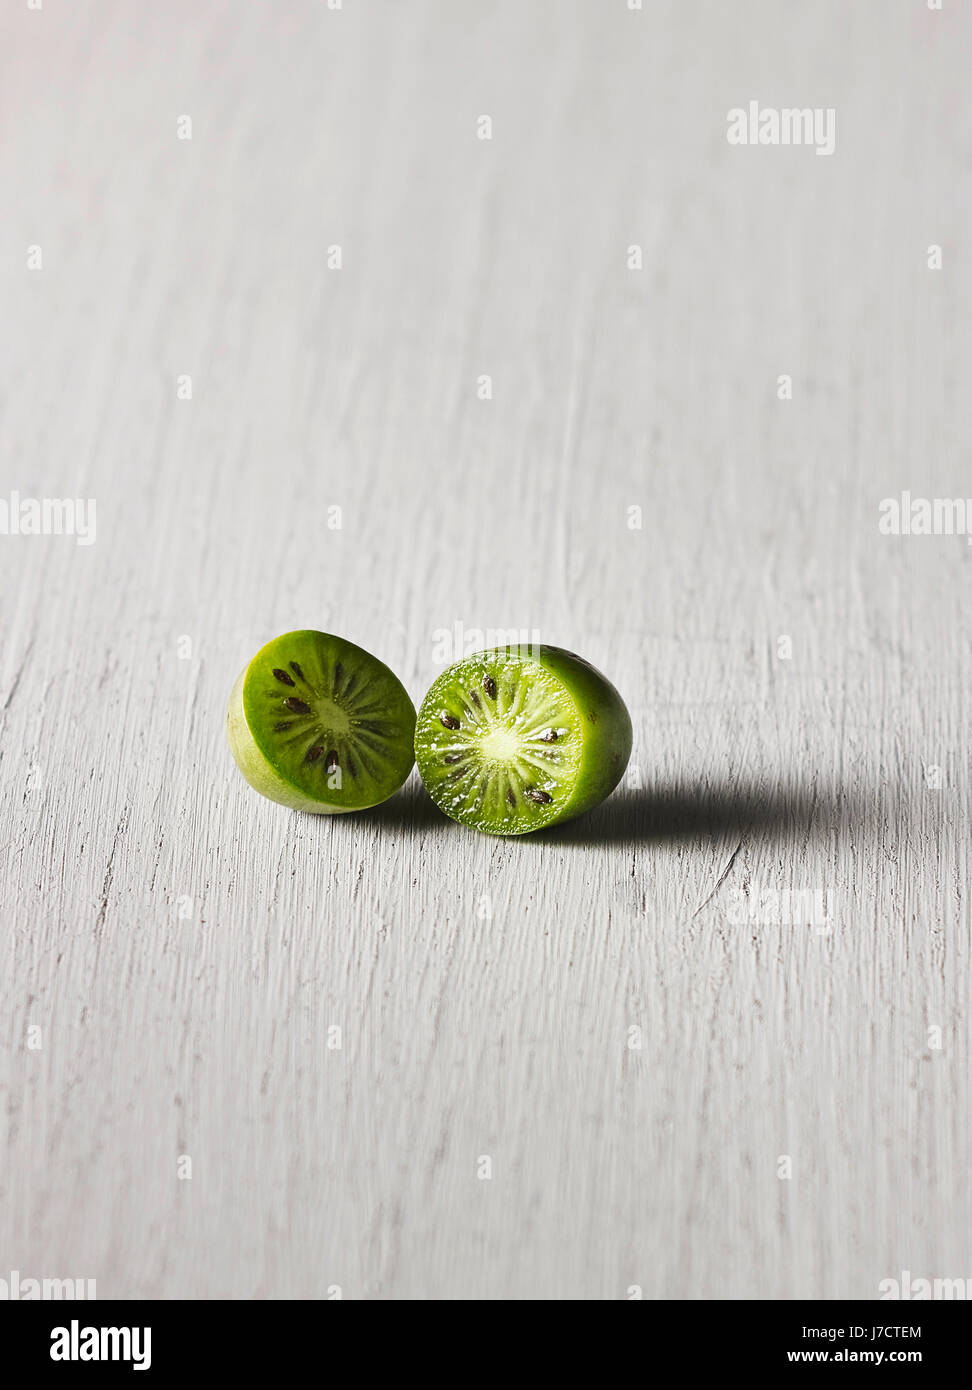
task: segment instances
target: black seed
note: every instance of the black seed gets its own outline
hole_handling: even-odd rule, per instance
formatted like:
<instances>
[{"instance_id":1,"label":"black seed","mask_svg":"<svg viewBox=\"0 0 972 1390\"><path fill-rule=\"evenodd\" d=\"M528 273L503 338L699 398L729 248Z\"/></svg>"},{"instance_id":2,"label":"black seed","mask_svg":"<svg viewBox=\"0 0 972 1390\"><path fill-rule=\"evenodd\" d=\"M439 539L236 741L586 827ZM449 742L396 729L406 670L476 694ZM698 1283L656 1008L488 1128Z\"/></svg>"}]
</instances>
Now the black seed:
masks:
<instances>
[{"instance_id":1,"label":"black seed","mask_svg":"<svg viewBox=\"0 0 972 1390\"><path fill-rule=\"evenodd\" d=\"M476 706L481 708L481 702L479 697L476 691L470 690L469 694L471 699Z\"/></svg>"},{"instance_id":2,"label":"black seed","mask_svg":"<svg viewBox=\"0 0 972 1390\"><path fill-rule=\"evenodd\" d=\"M281 732L290 729L292 726L292 721L282 721L277 723L274 727L274 732Z\"/></svg>"},{"instance_id":3,"label":"black seed","mask_svg":"<svg viewBox=\"0 0 972 1390\"><path fill-rule=\"evenodd\" d=\"M552 800L550 794L545 791L531 787L526 787L523 792L528 798L538 804L549 804Z\"/></svg>"},{"instance_id":4,"label":"black seed","mask_svg":"<svg viewBox=\"0 0 972 1390\"><path fill-rule=\"evenodd\" d=\"M448 781L453 782L461 779L467 775L467 769L463 768L459 768L451 773L447 779Z\"/></svg>"},{"instance_id":5,"label":"black seed","mask_svg":"<svg viewBox=\"0 0 972 1390\"><path fill-rule=\"evenodd\" d=\"M334 690L336 693L342 681L343 673L343 667L341 662L338 662L335 667L334 676Z\"/></svg>"},{"instance_id":6,"label":"black seed","mask_svg":"<svg viewBox=\"0 0 972 1390\"><path fill-rule=\"evenodd\" d=\"M329 750L326 755L325 767L329 773L339 766L339 760L336 750Z\"/></svg>"},{"instance_id":7,"label":"black seed","mask_svg":"<svg viewBox=\"0 0 972 1390\"><path fill-rule=\"evenodd\" d=\"M356 775L357 771L355 764L349 753L347 760L347 767L348 773L353 779Z\"/></svg>"},{"instance_id":8,"label":"black seed","mask_svg":"<svg viewBox=\"0 0 972 1390\"><path fill-rule=\"evenodd\" d=\"M444 727L454 730L459 729L460 725L460 721L454 716L442 710L439 717Z\"/></svg>"},{"instance_id":9,"label":"black seed","mask_svg":"<svg viewBox=\"0 0 972 1390\"><path fill-rule=\"evenodd\" d=\"M305 756L304 763L312 763L318 760L324 752L323 746L317 745L310 748Z\"/></svg>"},{"instance_id":10,"label":"black seed","mask_svg":"<svg viewBox=\"0 0 972 1390\"><path fill-rule=\"evenodd\" d=\"M542 740L548 743L556 742L558 738L557 730L549 727L541 736Z\"/></svg>"},{"instance_id":11,"label":"black seed","mask_svg":"<svg viewBox=\"0 0 972 1390\"><path fill-rule=\"evenodd\" d=\"M310 714L310 708L305 702L295 697L289 697L283 702L292 712L300 714Z\"/></svg>"},{"instance_id":12,"label":"black seed","mask_svg":"<svg viewBox=\"0 0 972 1390\"><path fill-rule=\"evenodd\" d=\"M516 798L512 788L508 788L506 794L506 798L511 807L515 807L516 803Z\"/></svg>"},{"instance_id":13,"label":"black seed","mask_svg":"<svg viewBox=\"0 0 972 1390\"><path fill-rule=\"evenodd\" d=\"M465 759L469 754L459 752L446 754L443 759L444 763L450 765L455 764Z\"/></svg>"},{"instance_id":14,"label":"black seed","mask_svg":"<svg viewBox=\"0 0 972 1390\"><path fill-rule=\"evenodd\" d=\"M299 680L304 680L302 669L297 662L291 661L289 664L292 670Z\"/></svg>"},{"instance_id":15,"label":"black seed","mask_svg":"<svg viewBox=\"0 0 972 1390\"><path fill-rule=\"evenodd\" d=\"M486 694L492 699L496 699L497 689L495 681L488 675L484 675L482 683Z\"/></svg>"},{"instance_id":16,"label":"black seed","mask_svg":"<svg viewBox=\"0 0 972 1390\"><path fill-rule=\"evenodd\" d=\"M285 671L279 668L274 668L273 675L281 682L290 687L294 687L295 683L291 676Z\"/></svg>"}]
</instances>

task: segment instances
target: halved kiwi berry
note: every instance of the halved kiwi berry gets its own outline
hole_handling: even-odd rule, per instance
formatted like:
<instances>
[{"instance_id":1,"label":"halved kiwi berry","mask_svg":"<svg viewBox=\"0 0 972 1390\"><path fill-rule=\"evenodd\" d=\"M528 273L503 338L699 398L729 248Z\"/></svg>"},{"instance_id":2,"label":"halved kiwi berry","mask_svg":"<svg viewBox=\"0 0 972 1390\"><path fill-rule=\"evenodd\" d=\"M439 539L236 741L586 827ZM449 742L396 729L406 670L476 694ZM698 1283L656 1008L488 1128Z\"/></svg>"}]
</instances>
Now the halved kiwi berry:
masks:
<instances>
[{"instance_id":1,"label":"halved kiwi berry","mask_svg":"<svg viewBox=\"0 0 972 1390\"><path fill-rule=\"evenodd\" d=\"M501 648L472 655L447 668L432 685L419 710L415 735L416 760L425 785L438 807L457 822L487 833L517 835L555 824L593 808L615 788L626 768L632 745L632 723L620 695L607 679L580 657L553 646Z\"/></svg>"},{"instance_id":2,"label":"halved kiwi berry","mask_svg":"<svg viewBox=\"0 0 972 1390\"><path fill-rule=\"evenodd\" d=\"M301 630L279 636L262 648L240 675L229 699L226 728L230 747L246 780L261 794L292 809L320 813L361 810L386 800L404 783L413 765L414 706L400 681L381 661L345 639L313 630Z\"/></svg>"}]
</instances>

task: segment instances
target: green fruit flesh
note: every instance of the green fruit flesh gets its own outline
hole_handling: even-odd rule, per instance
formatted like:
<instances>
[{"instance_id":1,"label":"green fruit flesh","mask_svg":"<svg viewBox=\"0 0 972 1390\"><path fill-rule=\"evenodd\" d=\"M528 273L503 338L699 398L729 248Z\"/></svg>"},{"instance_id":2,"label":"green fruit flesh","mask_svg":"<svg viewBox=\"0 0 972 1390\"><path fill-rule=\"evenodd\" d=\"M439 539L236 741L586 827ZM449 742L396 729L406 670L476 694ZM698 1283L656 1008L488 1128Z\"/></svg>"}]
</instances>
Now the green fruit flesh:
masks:
<instances>
[{"instance_id":1,"label":"green fruit flesh","mask_svg":"<svg viewBox=\"0 0 972 1390\"><path fill-rule=\"evenodd\" d=\"M518 835L552 825L586 811L606 797L623 775L631 750L631 722L620 695L602 675L582 659L559 648L537 646L532 648L502 648L473 655L451 666L433 683L419 711L415 736L416 759L425 785L439 808L458 822L487 833Z\"/></svg>"},{"instance_id":2,"label":"green fruit flesh","mask_svg":"<svg viewBox=\"0 0 972 1390\"><path fill-rule=\"evenodd\" d=\"M263 796L295 809L319 813L361 810L387 800L405 781L413 764L414 708L403 686L385 664L345 639L307 629L281 635L261 649L241 674L232 692L227 713L227 737L244 778Z\"/></svg>"}]
</instances>

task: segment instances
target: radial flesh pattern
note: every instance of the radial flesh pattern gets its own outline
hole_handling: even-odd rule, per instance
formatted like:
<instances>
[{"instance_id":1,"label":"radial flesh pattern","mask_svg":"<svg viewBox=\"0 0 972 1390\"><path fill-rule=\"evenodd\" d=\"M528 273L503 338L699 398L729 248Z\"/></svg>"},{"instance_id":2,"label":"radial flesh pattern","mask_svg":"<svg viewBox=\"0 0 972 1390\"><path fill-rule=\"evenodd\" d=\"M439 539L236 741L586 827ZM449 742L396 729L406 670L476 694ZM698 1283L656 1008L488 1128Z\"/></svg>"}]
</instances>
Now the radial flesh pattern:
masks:
<instances>
[{"instance_id":1,"label":"radial flesh pattern","mask_svg":"<svg viewBox=\"0 0 972 1390\"><path fill-rule=\"evenodd\" d=\"M448 668L431 687L419 711L416 728L416 759L428 791L442 811L461 823L486 832L513 835L526 833L577 815L603 799L623 775L631 747L631 723L621 698L608 681L580 658L554 647L536 647L527 649L498 649L473 655Z\"/></svg>"},{"instance_id":2,"label":"radial flesh pattern","mask_svg":"<svg viewBox=\"0 0 972 1390\"><path fill-rule=\"evenodd\" d=\"M308 629L279 636L260 650L241 675L232 694L227 715L227 732L231 748L246 779L263 795L294 808L316 812L336 812L363 809L383 801L403 784L413 764L414 707L397 677L375 657L342 638Z\"/></svg>"}]
</instances>

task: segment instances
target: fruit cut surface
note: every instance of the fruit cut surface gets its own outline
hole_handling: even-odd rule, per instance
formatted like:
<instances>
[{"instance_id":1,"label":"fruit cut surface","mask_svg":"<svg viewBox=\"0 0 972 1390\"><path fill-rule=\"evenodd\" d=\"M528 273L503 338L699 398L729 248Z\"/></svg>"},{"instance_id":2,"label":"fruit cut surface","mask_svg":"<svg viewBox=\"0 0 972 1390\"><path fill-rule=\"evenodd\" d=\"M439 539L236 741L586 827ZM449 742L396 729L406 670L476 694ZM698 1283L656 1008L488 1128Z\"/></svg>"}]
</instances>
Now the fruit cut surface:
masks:
<instances>
[{"instance_id":1,"label":"fruit cut surface","mask_svg":"<svg viewBox=\"0 0 972 1390\"><path fill-rule=\"evenodd\" d=\"M277 637L260 650L241 675L231 697L226 721L230 746L245 777L261 794L296 809L318 812L360 810L384 801L402 785L413 765L414 708L402 684L384 663L346 639L312 630L300 630Z\"/></svg>"},{"instance_id":2,"label":"fruit cut surface","mask_svg":"<svg viewBox=\"0 0 972 1390\"><path fill-rule=\"evenodd\" d=\"M517 835L540 829L588 810L610 792L623 774L631 749L631 722L620 695L602 675L582 659L559 648L537 646L532 648L502 648L472 655L451 666L434 682L421 706L416 724L415 747L419 769L428 791L441 810L460 823L488 833Z\"/></svg>"}]
</instances>

